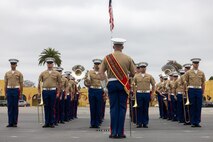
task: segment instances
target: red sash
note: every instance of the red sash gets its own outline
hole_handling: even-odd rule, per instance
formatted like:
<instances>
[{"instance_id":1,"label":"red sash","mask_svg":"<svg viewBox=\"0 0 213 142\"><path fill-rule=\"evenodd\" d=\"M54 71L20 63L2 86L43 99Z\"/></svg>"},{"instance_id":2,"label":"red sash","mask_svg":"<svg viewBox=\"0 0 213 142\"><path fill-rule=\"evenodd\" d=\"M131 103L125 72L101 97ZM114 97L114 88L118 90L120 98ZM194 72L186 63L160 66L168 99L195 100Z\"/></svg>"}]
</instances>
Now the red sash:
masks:
<instances>
[{"instance_id":1,"label":"red sash","mask_svg":"<svg viewBox=\"0 0 213 142\"><path fill-rule=\"evenodd\" d=\"M120 65L117 61L115 57L114 58L113 54L109 54L111 55L106 56L106 60L111 70L116 77L124 87L125 90L128 95L129 95L130 90L130 86L129 82L128 77L125 73Z\"/></svg>"}]
</instances>

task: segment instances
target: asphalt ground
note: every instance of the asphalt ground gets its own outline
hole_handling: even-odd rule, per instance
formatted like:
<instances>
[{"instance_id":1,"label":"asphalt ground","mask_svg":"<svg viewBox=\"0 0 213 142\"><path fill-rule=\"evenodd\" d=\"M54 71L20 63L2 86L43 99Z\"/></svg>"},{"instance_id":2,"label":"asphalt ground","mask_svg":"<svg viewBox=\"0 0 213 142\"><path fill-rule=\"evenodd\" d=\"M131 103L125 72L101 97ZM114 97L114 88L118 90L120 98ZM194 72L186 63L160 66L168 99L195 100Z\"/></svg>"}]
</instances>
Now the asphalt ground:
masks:
<instances>
[{"instance_id":1,"label":"asphalt ground","mask_svg":"<svg viewBox=\"0 0 213 142\"><path fill-rule=\"evenodd\" d=\"M202 113L202 119L201 128L193 128L189 126L185 126L179 123L166 120L159 119L158 112L158 108L151 107L149 112L150 116L149 128L138 128L134 125L132 125L132 134L130 137L130 131L129 114L127 113L125 124L125 133L127 137L126 139L109 139L109 122L110 124L109 115L109 108L106 109L106 115L105 120L102 125L100 129L89 128L89 120L90 122L89 113L89 108L84 107L80 107L78 111L78 118L65 124L61 124L54 128L42 128L42 124L38 123L38 115L36 107L25 107L19 109L19 122L17 128L6 128L7 122L7 107L0 107L0 142L112 142L116 141L129 142L213 142L213 108L203 108Z\"/></svg>"}]
</instances>

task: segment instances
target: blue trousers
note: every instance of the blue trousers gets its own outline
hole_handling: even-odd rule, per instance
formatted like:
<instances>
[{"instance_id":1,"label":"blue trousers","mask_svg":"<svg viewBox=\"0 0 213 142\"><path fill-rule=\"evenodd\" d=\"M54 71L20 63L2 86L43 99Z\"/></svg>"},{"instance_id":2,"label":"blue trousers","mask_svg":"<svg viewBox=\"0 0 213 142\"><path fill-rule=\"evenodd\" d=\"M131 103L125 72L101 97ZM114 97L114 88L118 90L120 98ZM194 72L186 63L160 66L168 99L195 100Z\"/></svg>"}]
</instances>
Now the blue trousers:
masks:
<instances>
[{"instance_id":1,"label":"blue trousers","mask_svg":"<svg viewBox=\"0 0 213 142\"><path fill-rule=\"evenodd\" d=\"M42 92L44 104L45 120L45 124L48 125L53 125L55 121L54 115L54 111L56 98L56 90L43 90Z\"/></svg>"},{"instance_id":2,"label":"blue trousers","mask_svg":"<svg viewBox=\"0 0 213 142\"><path fill-rule=\"evenodd\" d=\"M105 114L106 100L105 102L103 98L102 101L102 107L101 116L102 122L104 120Z\"/></svg>"},{"instance_id":3,"label":"blue trousers","mask_svg":"<svg viewBox=\"0 0 213 142\"><path fill-rule=\"evenodd\" d=\"M202 101L203 97L202 96L202 89L189 88L188 91L189 98L190 104L190 121L192 125L196 125L200 123L201 121L201 117Z\"/></svg>"},{"instance_id":4,"label":"blue trousers","mask_svg":"<svg viewBox=\"0 0 213 142\"><path fill-rule=\"evenodd\" d=\"M107 86L108 88L108 92L110 104L110 121L111 135L115 136L118 135L123 135L124 133L124 126L126 113L127 105L127 100L128 96L124 89L124 86L118 81L110 81Z\"/></svg>"},{"instance_id":5,"label":"blue trousers","mask_svg":"<svg viewBox=\"0 0 213 142\"><path fill-rule=\"evenodd\" d=\"M18 120L18 107L19 93L19 89L17 88L13 89L7 89L6 94L7 92L7 99L8 115L8 121L9 125L12 125L17 124Z\"/></svg>"},{"instance_id":6,"label":"blue trousers","mask_svg":"<svg viewBox=\"0 0 213 142\"><path fill-rule=\"evenodd\" d=\"M71 100L70 105L70 115L69 113L71 121L73 118L74 120L74 100Z\"/></svg>"},{"instance_id":7,"label":"blue trousers","mask_svg":"<svg viewBox=\"0 0 213 142\"><path fill-rule=\"evenodd\" d=\"M149 121L149 107L150 97L150 93L138 93L136 94L138 107L137 108L137 125L147 125Z\"/></svg>"},{"instance_id":8,"label":"blue trousers","mask_svg":"<svg viewBox=\"0 0 213 142\"><path fill-rule=\"evenodd\" d=\"M162 112L163 116L163 119L167 119L168 118L168 94L163 94L167 99L167 100L163 100L166 98L162 97L163 107L163 114Z\"/></svg>"},{"instance_id":9,"label":"blue trousers","mask_svg":"<svg viewBox=\"0 0 213 142\"><path fill-rule=\"evenodd\" d=\"M63 92L62 91L61 96L62 100L61 98L59 105L59 121L63 122L64 121L65 113L65 92Z\"/></svg>"},{"instance_id":10,"label":"blue trousers","mask_svg":"<svg viewBox=\"0 0 213 142\"><path fill-rule=\"evenodd\" d=\"M163 98L160 94L159 96L159 92L158 94L157 92L158 98L159 112L160 118L163 118L164 115L162 114L164 113L163 108Z\"/></svg>"},{"instance_id":11,"label":"blue trousers","mask_svg":"<svg viewBox=\"0 0 213 142\"><path fill-rule=\"evenodd\" d=\"M77 94L75 95L74 104L74 118L77 118L77 112L78 106L79 94Z\"/></svg>"},{"instance_id":12,"label":"blue trousers","mask_svg":"<svg viewBox=\"0 0 213 142\"><path fill-rule=\"evenodd\" d=\"M172 102L168 100L168 94L167 96L167 101L168 105L167 110L168 108L167 113L167 119L171 120L172 118Z\"/></svg>"},{"instance_id":13,"label":"blue trousers","mask_svg":"<svg viewBox=\"0 0 213 142\"><path fill-rule=\"evenodd\" d=\"M89 95L90 111L90 125L93 126L99 126L102 119L101 115L102 109L102 100L103 90L101 89L97 89L89 88Z\"/></svg>"},{"instance_id":14,"label":"blue trousers","mask_svg":"<svg viewBox=\"0 0 213 142\"><path fill-rule=\"evenodd\" d=\"M65 120L68 121L71 119L71 97L72 96L68 95L66 100L65 103L65 112L66 110L65 116Z\"/></svg>"},{"instance_id":15,"label":"blue trousers","mask_svg":"<svg viewBox=\"0 0 213 142\"><path fill-rule=\"evenodd\" d=\"M172 111L171 112L172 120L177 120L177 101L173 95L171 95L171 97L172 109L171 107Z\"/></svg>"},{"instance_id":16,"label":"blue trousers","mask_svg":"<svg viewBox=\"0 0 213 142\"><path fill-rule=\"evenodd\" d=\"M177 116L179 122L182 123L184 123L185 119L184 118L184 112L185 106L183 105L185 105L183 101L183 95L181 94L177 94L177 112L178 116L177 114L178 118Z\"/></svg>"},{"instance_id":17,"label":"blue trousers","mask_svg":"<svg viewBox=\"0 0 213 142\"><path fill-rule=\"evenodd\" d=\"M67 99L65 101L65 121L69 121L71 118L70 114L71 108L70 109L71 105L71 99L70 101L71 97L70 95L67 95Z\"/></svg>"},{"instance_id":18,"label":"blue trousers","mask_svg":"<svg viewBox=\"0 0 213 142\"><path fill-rule=\"evenodd\" d=\"M54 115L55 113L55 123L56 125L59 121L60 110L59 109L60 98L56 98L55 107L54 113L55 111Z\"/></svg>"}]
</instances>

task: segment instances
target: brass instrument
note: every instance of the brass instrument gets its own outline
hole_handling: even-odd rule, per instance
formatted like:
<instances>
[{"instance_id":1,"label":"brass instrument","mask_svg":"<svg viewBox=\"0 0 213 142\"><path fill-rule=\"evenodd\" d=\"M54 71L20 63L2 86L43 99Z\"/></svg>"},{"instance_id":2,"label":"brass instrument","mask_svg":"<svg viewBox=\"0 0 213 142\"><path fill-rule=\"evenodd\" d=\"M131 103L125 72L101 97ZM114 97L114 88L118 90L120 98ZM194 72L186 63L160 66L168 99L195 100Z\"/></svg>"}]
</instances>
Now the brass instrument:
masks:
<instances>
[{"instance_id":1,"label":"brass instrument","mask_svg":"<svg viewBox=\"0 0 213 142\"><path fill-rule=\"evenodd\" d=\"M167 75L168 75L172 72L177 71L175 72L179 72L179 69L182 69L182 66L174 60L168 60L168 63L161 68L163 72Z\"/></svg>"},{"instance_id":2,"label":"brass instrument","mask_svg":"<svg viewBox=\"0 0 213 142\"><path fill-rule=\"evenodd\" d=\"M135 83L133 83L133 94L135 97L135 102L133 107L138 107L137 101L136 90L137 92L137 87Z\"/></svg>"},{"instance_id":3,"label":"brass instrument","mask_svg":"<svg viewBox=\"0 0 213 142\"><path fill-rule=\"evenodd\" d=\"M186 92L186 104L185 102L184 95L182 96L183 100L183 104L184 114L185 123L188 124L190 123L190 111L189 107L190 103L188 95L188 92ZM186 108L184 107L187 107L187 112L189 113L186 113ZM187 114L188 116L188 121L187 118Z\"/></svg>"},{"instance_id":4,"label":"brass instrument","mask_svg":"<svg viewBox=\"0 0 213 142\"><path fill-rule=\"evenodd\" d=\"M190 105L189 97L188 96L188 92L186 92L186 98L187 100L185 104L186 106Z\"/></svg>"},{"instance_id":5,"label":"brass instrument","mask_svg":"<svg viewBox=\"0 0 213 142\"><path fill-rule=\"evenodd\" d=\"M37 98L38 102L37 106L38 116L38 123L43 124L44 122L44 118L43 120L44 116L44 110L43 109L44 105L43 101L42 88L43 84L44 83L40 82L40 104L39 101L39 95ZM41 117L40 114L40 108L41 110Z\"/></svg>"},{"instance_id":6,"label":"brass instrument","mask_svg":"<svg viewBox=\"0 0 213 142\"><path fill-rule=\"evenodd\" d=\"M79 78L79 77L83 78L81 77L82 75L82 74L85 69L82 65L76 65L72 67L72 69L74 72L75 73L71 74L77 78Z\"/></svg>"}]
</instances>

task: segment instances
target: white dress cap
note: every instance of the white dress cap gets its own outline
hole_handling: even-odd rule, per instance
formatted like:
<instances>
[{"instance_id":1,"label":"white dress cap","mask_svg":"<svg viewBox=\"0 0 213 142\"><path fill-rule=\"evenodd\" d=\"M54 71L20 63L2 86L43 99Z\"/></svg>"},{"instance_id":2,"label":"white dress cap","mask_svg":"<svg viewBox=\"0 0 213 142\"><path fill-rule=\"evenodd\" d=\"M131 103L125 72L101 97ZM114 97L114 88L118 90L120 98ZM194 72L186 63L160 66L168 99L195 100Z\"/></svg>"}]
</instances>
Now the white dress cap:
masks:
<instances>
[{"instance_id":1,"label":"white dress cap","mask_svg":"<svg viewBox=\"0 0 213 142\"><path fill-rule=\"evenodd\" d=\"M65 71L64 73L67 75L71 75L71 71Z\"/></svg>"},{"instance_id":2,"label":"white dress cap","mask_svg":"<svg viewBox=\"0 0 213 142\"><path fill-rule=\"evenodd\" d=\"M169 76L165 75L164 74L163 79L168 79L168 77Z\"/></svg>"},{"instance_id":3,"label":"white dress cap","mask_svg":"<svg viewBox=\"0 0 213 142\"><path fill-rule=\"evenodd\" d=\"M182 66L185 68L189 68L193 65L191 63L187 63Z\"/></svg>"},{"instance_id":4,"label":"white dress cap","mask_svg":"<svg viewBox=\"0 0 213 142\"><path fill-rule=\"evenodd\" d=\"M202 60L199 58L194 58L190 60L193 62L198 62L198 63Z\"/></svg>"},{"instance_id":5,"label":"white dress cap","mask_svg":"<svg viewBox=\"0 0 213 142\"><path fill-rule=\"evenodd\" d=\"M126 41L125 39L121 38L113 38L110 40L114 43L112 44L119 44L123 45Z\"/></svg>"},{"instance_id":6,"label":"white dress cap","mask_svg":"<svg viewBox=\"0 0 213 142\"><path fill-rule=\"evenodd\" d=\"M148 65L149 64L145 62L141 62L139 65L139 67L147 67Z\"/></svg>"},{"instance_id":7,"label":"white dress cap","mask_svg":"<svg viewBox=\"0 0 213 142\"><path fill-rule=\"evenodd\" d=\"M63 71L63 68L62 67L58 67L57 66L56 71L61 71L59 72Z\"/></svg>"},{"instance_id":8,"label":"white dress cap","mask_svg":"<svg viewBox=\"0 0 213 142\"><path fill-rule=\"evenodd\" d=\"M101 64L102 60L100 59L94 59L92 60L94 64L97 63Z\"/></svg>"},{"instance_id":9,"label":"white dress cap","mask_svg":"<svg viewBox=\"0 0 213 142\"><path fill-rule=\"evenodd\" d=\"M176 72L174 72L173 75L173 77L178 77L179 74Z\"/></svg>"},{"instance_id":10,"label":"white dress cap","mask_svg":"<svg viewBox=\"0 0 213 142\"><path fill-rule=\"evenodd\" d=\"M44 60L47 62L55 62L55 59L51 57L48 57Z\"/></svg>"},{"instance_id":11,"label":"white dress cap","mask_svg":"<svg viewBox=\"0 0 213 142\"><path fill-rule=\"evenodd\" d=\"M185 72L185 70L181 69L180 68L179 73L184 74Z\"/></svg>"},{"instance_id":12,"label":"white dress cap","mask_svg":"<svg viewBox=\"0 0 213 142\"><path fill-rule=\"evenodd\" d=\"M9 59L9 62L12 63L18 63L20 61L17 59Z\"/></svg>"}]
</instances>

